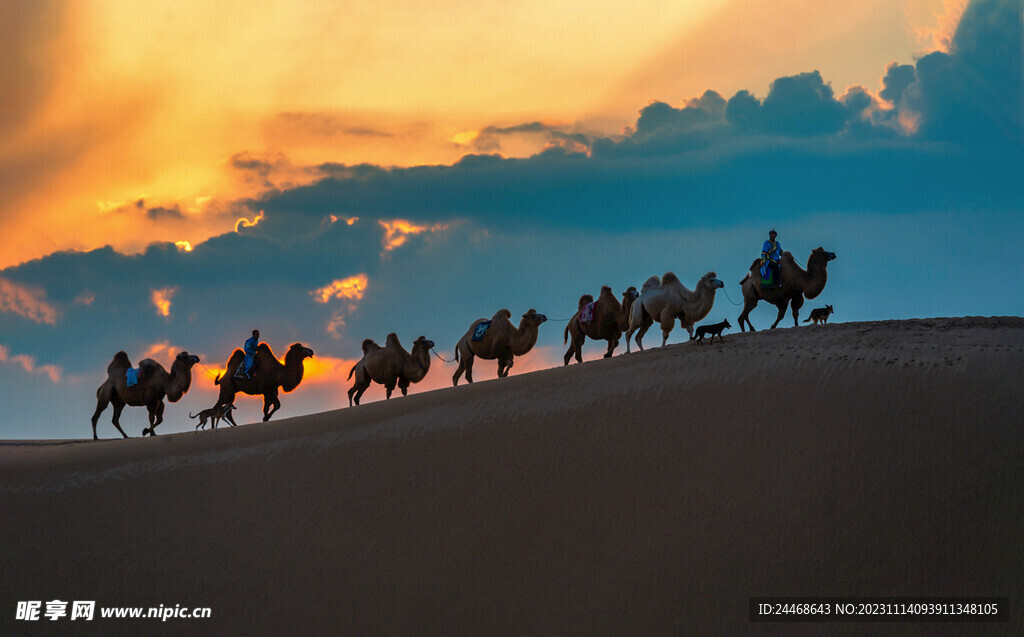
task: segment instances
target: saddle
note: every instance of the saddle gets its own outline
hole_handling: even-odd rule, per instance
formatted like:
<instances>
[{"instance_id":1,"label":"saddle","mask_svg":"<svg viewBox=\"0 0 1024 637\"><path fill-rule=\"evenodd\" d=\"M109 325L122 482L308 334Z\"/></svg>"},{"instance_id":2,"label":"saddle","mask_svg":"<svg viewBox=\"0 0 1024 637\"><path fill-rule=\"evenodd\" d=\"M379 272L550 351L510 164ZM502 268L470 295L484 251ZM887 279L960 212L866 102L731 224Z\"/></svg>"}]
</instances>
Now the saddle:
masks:
<instances>
[{"instance_id":1,"label":"saddle","mask_svg":"<svg viewBox=\"0 0 1024 637\"><path fill-rule=\"evenodd\" d=\"M581 323L587 323L591 322L594 318L596 311L597 300L587 304L583 309L580 314L579 321Z\"/></svg>"},{"instance_id":2,"label":"saddle","mask_svg":"<svg viewBox=\"0 0 1024 637\"><path fill-rule=\"evenodd\" d=\"M778 267L772 264L763 269L767 270L767 277L763 273L761 276L761 288L764 290L770 290L782 287Z\"/></svg>"},{"instance_id":3,"label":"saddle","mask_svg":"<svg viewBox=\"0 0 1024 637\"><path fill-rule=\"evenodd\" d=\"M487 320L478 324L472 336L472 341L481 341L489 328L492 322L491 320Z\"/></svg>"}]
</instances>

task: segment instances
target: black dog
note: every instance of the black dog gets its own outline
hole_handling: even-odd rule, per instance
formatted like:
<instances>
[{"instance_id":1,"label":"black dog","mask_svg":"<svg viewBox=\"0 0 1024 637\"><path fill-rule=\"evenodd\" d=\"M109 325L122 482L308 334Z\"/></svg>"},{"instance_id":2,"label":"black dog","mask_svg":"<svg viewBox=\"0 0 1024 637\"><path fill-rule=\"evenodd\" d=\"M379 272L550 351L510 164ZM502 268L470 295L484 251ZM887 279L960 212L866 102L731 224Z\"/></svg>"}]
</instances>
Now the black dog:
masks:
<instances>
[{"instance_id":1,"label":"black dog","mask_svg":"<svg viewBox=\"0 0 1024 637\"><path fill-rule=\"evenodd\" d=\"M830 305L825 306L827 307L814 309L810 314L809 318L804 321L805 323L813 321L816 326L820 322L827 325L827 321L830 314L834 312L833 307Z\"/></svg>"},{"instance_id":2,"label":"black dog","mask_svg":"<svg viewBox=\"0 0 1024 637\"><path fill-rule=\"evenodd\" d=\"M690 340L698 339L698 345L702 342L705 335L710 334L711 336L710 342L713 343L714 335L718 335L720 342L724 342L722 335L722 331L726 328L732 328L727 319L723 322L711 325L704 325L697 327L694 334Z\"/></svg>"}]
</instances>

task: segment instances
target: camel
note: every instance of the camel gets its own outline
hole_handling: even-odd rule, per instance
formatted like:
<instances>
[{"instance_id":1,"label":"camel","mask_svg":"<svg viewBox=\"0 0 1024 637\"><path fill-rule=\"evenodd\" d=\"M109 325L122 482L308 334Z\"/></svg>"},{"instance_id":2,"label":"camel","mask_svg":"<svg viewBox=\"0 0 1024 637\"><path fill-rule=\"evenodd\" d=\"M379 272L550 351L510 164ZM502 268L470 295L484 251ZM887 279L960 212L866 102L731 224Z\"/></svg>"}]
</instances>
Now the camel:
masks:
<instances>
[{"instance_id":1,"label":"camel","mask_svg":"<svg viewBox=\"0 0 1024 637\"><path fill-rule=\"evenodd\" d=\"M155 435L155 427L163 422L164 398L173 403L181 399L191 386L191 368L199 361L199 357L184 351L177 354L169 372L155 360L147 358L140 361L138 383L129 388L127 384L127 372L132 366L126 353L120 350L113 358L107 369L108 378L97 390L97 406L92 419L94 440L98 439L96 429L99 417L109 404L113 404L113 424L125 439L129 437L119 425L119 418L125 406L147 406L150 427L143 429L142 436Z\"/></svg>"},{"instance_id":2,"label":"camel","mask_svg":"<svg viewBox=\"0 0 1024 637\"><path fill-rule=\"evenodd\" d=\"M571 334L572 342L564 357L564 364L568 365L573 356L581 364L581 351L587 337L596 340L606 340L609 346L603 358L608 358L612 356L623 332L628 329L630 309L639 295L635 287L629 287L623 294L622 304L616 299L609 286L602 286L598 300L593 307L594 314L592 320L582 323L579 320L584 308L594 300L590 294L580 298L578 311L569 321L565 329L563 343L567 343Z\"/></svg>"},{"instance_id":3,"label":"camel","mask_svg":"<svg viewBox=\"0 0 1024 637\"><path fill-rule=\"evenodd\" d=\"M661 323L664 346L677 318L692 338L694 324L707 316L713 307L716 290L724 287L724 283L716 277L716 273L710 270L696 284L696 289L692 291L685 287L674 273L668 272L660 279L654 275L644 283L638 300L631 307L629 327L626 333L627 353L630 353L630 336L639 329L635 341L639 348L643 351L642 338L656 319Z\"/></svg>"},{"instance_id":4,"label":"camel","mask_svg":"<svg viewBox=\"0 0 1024 637\"><path fill-rule=\"evenodd\" d=\"M260 342L256 356L256 366L251 379L239 378L233 376L244 358L244 352L240 349L236 349L228 360L223 378L219 374L215 380L215 385L220 385L219 406L233 403L237 392L264 396L263 421L268 421L281 405L278 395L279 387L286 393L293 391L302 381L304 370L303 362L305 358L314 356L314 351L298 343L292 344L286 352L284 365L279 361L265 342ZM224 418L233 423L230 413Z\"/></svg>"},{"instance_id":5,"label":"camel","mask_svg":"<svg viewBox=\"0 0 1024 637\"><path fill-rule=\"evenodd\" d=\"M359 400L372 381L384 385L386 390L386 399L390 399L396 383L404 396L406 396L410 383L416 383L422 380L429 370L431 360L429 351L435 346L433 342L420 335L414 342L411 354L403 348L394 332L387 336L385 347L381 347L371 339L365 339L362 345L363 357L350 371L348 378L351 379L354 373L356 377L354 386L348 391L350 406L359 404Z\"/></svg>"},{"instance_id":6,"label":"camel","mask_svg":"<svg viewBox=\"0 0 1024 637\"><path fill-rule=\"evenodd\" d=\"M506 377L513 364L515 356L521 356L529 352L537 341L540 324L546 321L547 317L531 309L522 316L518 329L510 322L511 312L506 309L501 309L492 317L490 326L479 341L471 339L478 326L487 320L482 318L475 321L456 346L455 359L460 364L453 377L453 385L457 385L459 379L465 371L467 383L472 383L472 368L475 357L498 361L498 378Z\"/></svg>"},{"instance_id":7,"label":"camel","mask_svg":"<svg viewBox=\"0 0 1024 637\"><path fill-rule=\"evenodd\" d=\"M827 263L836 258L836 254L819 247L812 251L807 263L807 271L801 269L790 252L783 252L780 261L780 288L768 290L761 289L759 268L761 264L760 259L755 259L748 274L740 282L744 299L744 308L738 319L742 331L746 331L745 324L755 331L749 319L749 314L762 299L778 307L778 316L771 328L775 329L785 314L787 306L791 303L795 326L799 326L798 316L805 299L812 299L819 295L824 288L827 280Z\"/></svg>"}]
</instances>

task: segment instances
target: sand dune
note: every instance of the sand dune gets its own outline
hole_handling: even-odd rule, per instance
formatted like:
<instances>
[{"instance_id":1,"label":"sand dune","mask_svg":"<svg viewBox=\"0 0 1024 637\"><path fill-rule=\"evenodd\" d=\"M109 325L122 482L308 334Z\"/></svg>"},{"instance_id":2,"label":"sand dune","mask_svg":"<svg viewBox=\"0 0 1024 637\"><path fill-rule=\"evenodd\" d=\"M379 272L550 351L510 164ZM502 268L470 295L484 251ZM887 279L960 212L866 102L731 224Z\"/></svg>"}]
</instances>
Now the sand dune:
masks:
<instances>
[{"instance_id":1,"label":"sand dune","mask_svg":"<svg viewBox=\"0 0 1024 637\"><path fill-rule=\"evenodd\" d=\"M90 628L109 633L406 634L1021 634L1024 573L1024 390L1024 318L960 318L855 323L739 334L708 347L690 343L313 415L234 429L108 441L13 441L0 443L1 570L4 578L0 633L27 634L50 627L13 621L16 600L95 599L100 606L210 606L210 620L95 620ZM751 624L747 615L748 597L765 595L1010 596L1010 624Z\"/></svg>"}]
</instances>

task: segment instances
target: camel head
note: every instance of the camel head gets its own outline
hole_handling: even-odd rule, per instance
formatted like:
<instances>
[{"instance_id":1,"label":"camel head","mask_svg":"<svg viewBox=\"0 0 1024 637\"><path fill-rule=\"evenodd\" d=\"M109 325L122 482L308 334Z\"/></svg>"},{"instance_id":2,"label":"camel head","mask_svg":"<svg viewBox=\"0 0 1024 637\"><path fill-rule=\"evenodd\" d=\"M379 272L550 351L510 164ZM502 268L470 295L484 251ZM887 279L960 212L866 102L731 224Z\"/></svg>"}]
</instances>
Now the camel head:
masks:
<instances>
[{"instance_id":1,"label":"camel head","mask_svg":"<svg viewBox=\"0 0 1024 637\"><path fill-rule=\"evenodd\" d=\"M813 250L808 262L809 267L811 262L827 264L830 261L836 259L837 255L833 252L826 251L820 246Z\"/></svg>"},{"instance_id":2,"label":"camel head","mask_svg":"<svg viewBox=\"0 0 1024 637\"><path fill-rule=\"evenodd\" d=\"M434 342L425 338L426 337L422 335L416 339L413 344L413 351L417 351L419 349L423 349L428 351L435 346Z\"/></svg>"},{"instance_id":3,"label":"camel head","mask_svg":"<svg viewBox=\"0 0 1024 637\"><path fill-rule=\"evenodd\" d=\"M716 274L714 271L710 271L701 278L699 285L708 287L712 290L724 288L724 282L718 279Z\"/></svg>"},{"instance_id":4,"label":"camel head","mask_svg":"<svg viewBox=\"0 0 1024 637\"><path fill-rule=\"evenodd\" d=\"M198 356L189 354L187 351L183 351L176 354L175 362L185 366L186 369L192 369L190 368L201 361Z\"/></svg>"},{"instance_id":5,"label":"camel head","mask_svg":"<svg viewBox=\"0 0 1024 637\"><path fill-rule=\"evenodd\" d=\"M630 286L623 294L623 302L634 302L638 297L639 299L639 294L634 286Z\"/></svg>"},{"instance_id":6,"label":"camel head","mask_svg":"<svg viewBox=\"0 0 1024 637\"><path fill-rule=\"evenodd\" d=\"M530 324L538 326L547 320L547 317L545 315L537 313L532 307L528 312L522 315L522 319L526 322Z\"/></svg>"},{"instance_id":7,"label":"camel head","mask_svg":"<svg viewBox=\"0 0 1024 637\"><path fill-rule=\"evenodd\" d=\"M286 355L286 359L298 357L300 361L305 358L314 356L313 350L304 346L300 343L295 343L290 346Z\"/></svg>"}]
</instances>

